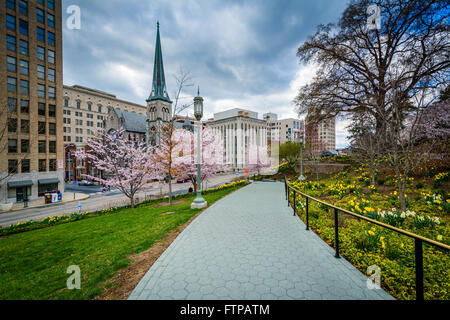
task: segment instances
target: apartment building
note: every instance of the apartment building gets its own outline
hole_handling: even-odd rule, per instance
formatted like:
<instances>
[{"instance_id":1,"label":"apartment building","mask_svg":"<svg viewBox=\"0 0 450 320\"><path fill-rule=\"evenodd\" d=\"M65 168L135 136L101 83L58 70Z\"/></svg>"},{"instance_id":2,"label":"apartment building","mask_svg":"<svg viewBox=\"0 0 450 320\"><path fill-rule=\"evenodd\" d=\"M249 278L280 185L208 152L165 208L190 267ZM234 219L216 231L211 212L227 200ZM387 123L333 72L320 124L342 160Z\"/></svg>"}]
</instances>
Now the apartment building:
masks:
<instances>
[{"instance_id":1,"label":"apartment building","mask_svg":"<svg viewBox=\"0 0 450 320\"><path fill-rule=\"evenodd\" d=\"M291 118L279 120L277 119L265 117L265 118L268 123L268 139L272 143L276 143L283 144L287 142L299 142L300 136L304 129L303 121L298 119Z\"/></svg>"},{"instance_id":2,"label":"apartment building","mask_svg":"<svg viewBox=\"0 0 450 320\"><path fill-rule=\"evenodd\" d=\"M315 108L310 108L307 115L306 120L306 141L310 144L311 148L311 152L315 155L320 155L321 152L325 151L329 151L336 150L336 118L334 117L328 118L318 122L314 120L317 116Z\"/></svg>"},{"instance_id":3,"label":"apartment building","mask_svg":"<svg viewBox=\"0 0 450 320\"><path fill-rule=\"evenodd\" d=\"M0 91L0 131L5 133L1 135L0 162L1 187L0 202L11 202L34 201L45 195L45 193L64 189L63 134L63 117L62 107L63 103L62 52L62 15L61 0L1 0L0 17L0 83L2 87Z\"/></svg>"},{"instance_id":4,"label":"apartment building","mask_svg":"<svg viewBox=\"0 0 450 320\"><path fill-rule=\"evenodd\" d=\"M257 118L259 113L243 109L235 108L227 111L214 114L214 120L210 120L206 122L206 126L211 128L214 134L219 136L223 143L224 153L224 164L233 169L241 169L245 168L246 155L250 145L255 145L267 148L267 121Z\"/></svg>"},{"instance_id":5,"label":"apartment building","mask_svg":"<svg viewBox=\"0 0 450 320\"><path fill-rule=\"evenodd\" d=\"M145 136L147 108L145 106L119 99L115 95L106 92L77 85L69 86L65 85L63 89L63 122L65 165L65 180L70 181L83 179L83 174L88 174L97 175L97 172L92 172L87 163L81 159L76 159L75 154L76 151L85 147L87 140L95 135L99 129L103 129L106 123L115 123L114 119L118 120L123 117L124 124L130 124L139 129L131 130L135 135L140 133ZM143 122L140 126L135 124Z\"/></svg>"}]
</instances>

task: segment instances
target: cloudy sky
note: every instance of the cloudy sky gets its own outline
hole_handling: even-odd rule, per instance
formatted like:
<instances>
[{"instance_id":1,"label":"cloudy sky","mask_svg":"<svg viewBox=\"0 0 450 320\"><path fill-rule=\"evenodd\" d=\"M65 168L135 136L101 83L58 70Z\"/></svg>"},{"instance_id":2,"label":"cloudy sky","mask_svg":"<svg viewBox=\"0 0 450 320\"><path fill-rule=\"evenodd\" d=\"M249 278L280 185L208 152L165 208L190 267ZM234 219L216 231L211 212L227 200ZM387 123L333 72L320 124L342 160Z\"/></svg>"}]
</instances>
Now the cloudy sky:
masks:
<instances>
[{"instance_id":1,"label":"cloudy sky","mask_svg":"<svg viewBox=\"0 0 450 320\"><path fill-rule=\"evenodd\" d=\"M205 114L208 119L213 113L236 107L258 111L260 118L264 112L276 112L280 118L297 117L292 101L301 85L310 81L314 74L314 67L300 64L295 52L298 46L314 33L318 24L337 21L347 2L343 0L256 0L252 1L218 0L63 0L63 16L64 84L69 85L77 84L113 93L119 98L144 105L151 89L156 33L156 23L159 19L164 63L169 95L173 98L176 87L174 76L180 68L191 73L195 85L184 92L185 100L193 99L198 84L205 101ZM69 30L65 22L68 16L66 9L71 5L78 5L81 10L81 30ZM337 147L346 146L345 122L337 121Z\"/></svg>"}]
</instances>

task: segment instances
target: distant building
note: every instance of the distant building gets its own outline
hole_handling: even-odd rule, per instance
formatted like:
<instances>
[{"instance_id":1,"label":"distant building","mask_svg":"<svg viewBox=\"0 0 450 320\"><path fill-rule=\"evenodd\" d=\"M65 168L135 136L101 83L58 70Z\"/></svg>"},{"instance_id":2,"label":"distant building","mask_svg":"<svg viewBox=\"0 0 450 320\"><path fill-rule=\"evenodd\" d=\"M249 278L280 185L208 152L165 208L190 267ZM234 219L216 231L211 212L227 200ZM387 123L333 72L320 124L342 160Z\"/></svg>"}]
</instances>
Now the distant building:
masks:
<instances>
[{"instance_id":1,"label":"distant building","mask_svg":"<svg viewBox=\"0 0 450 320\"><path fill-rule=\"evenodd\" d=\"M268 125L269 129L268 134L268 138L272 143L276 143L283 144L287 142L299 142L300 136L304 129L303 121L298 119L288 118L289 119L275 120L268 119Z\"/></svg>"},{"instance_id":2,"label":"distant building","mask_svg":"<svg viewBox=\"0 0 450 320\"><path fill-rule=\"evenodd\" d=\"M248 149L251 144L261 146L267 148L267 134L268 128L266 120L258 119L258 113L248 110L237 108L214 114L214 120L206 121L206 126L212 129L214 135L218 135L223 143L224 155L224 164L233 169L244 169L246 156Z\"/></svg>"},{"instance_id":3,"label":"distant building","mask_svg":"<svg viewBox=\"0 0 450 320\"><path fill-rule=\"evenodd\" d=\"M329 118L319 121L315 120L317 116L314 108L310 108L310 109L306 118L306 122L305 126L306 132L306 143L310 145L311 151L313 155L318 155L324 151L332 151L336 149L336 117Z\"/></svg>"}]
</instances>

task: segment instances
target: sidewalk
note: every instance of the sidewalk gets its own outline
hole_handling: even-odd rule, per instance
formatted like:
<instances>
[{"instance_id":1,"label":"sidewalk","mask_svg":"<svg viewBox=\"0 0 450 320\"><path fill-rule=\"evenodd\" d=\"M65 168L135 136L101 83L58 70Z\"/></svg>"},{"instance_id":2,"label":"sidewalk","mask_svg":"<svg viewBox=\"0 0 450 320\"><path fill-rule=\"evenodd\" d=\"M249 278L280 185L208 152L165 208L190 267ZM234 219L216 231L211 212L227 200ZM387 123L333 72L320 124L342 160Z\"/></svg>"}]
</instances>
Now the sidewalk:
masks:
<instances>
[{"instance_id":1,"label":"sidewalk","mask_svg":"<svg viewBox=\"0 0 450 320\"><path fill-rule=\"evenodd\" d=\"M62 201L60 201L56 203L45 204L45 200L43 197L37 200L32 201L28 204L28 208L40 208L53 206L71 202L84 200L89 198L90 196L91 195L80 193L75 193L75 200L74 197L74 193L70 192L65 192L62 196ZM23 203L15 203L10 211L0 211L0 213L16 211L25 209L24 208Z\"/></svg>"},{"instance_id":2,"label":"sidewalk","mask_svg":"<svg viewBox=\"0 0 450 320\"><path fill-rule=\"evenodd\" d=\"M177 238L152 266L128 298L132 300L184 299L189 300L281 300L289 299L306 300L327 300L331 299L370 300L394 299L383 290L368 290L366 276L344 259L335 259L333 250L314 233L305 229L305 225L298 217L294 217L284 198L284 184L276 182L255 182L215 203L193 221Z\"/></svg>"}]
</instances>

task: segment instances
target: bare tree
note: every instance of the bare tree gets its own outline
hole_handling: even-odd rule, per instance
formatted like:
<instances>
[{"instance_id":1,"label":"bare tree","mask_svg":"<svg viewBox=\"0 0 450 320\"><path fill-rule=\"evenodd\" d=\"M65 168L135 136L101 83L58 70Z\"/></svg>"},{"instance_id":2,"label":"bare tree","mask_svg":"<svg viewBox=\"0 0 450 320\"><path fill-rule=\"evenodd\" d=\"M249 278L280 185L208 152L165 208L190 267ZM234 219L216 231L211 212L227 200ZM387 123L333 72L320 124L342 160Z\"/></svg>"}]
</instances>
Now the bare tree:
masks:
<instances>
[{"instance_id":1,"label":"bare tree","mask_svg":"<svg viewBox=\"0 0 450 320\"><path fill-rule=\"evenodd\" d=\"M417 90L427 89L431 91L447 85L450 62L449 56L450 48L450 36L448 22L448 1L444 0L352 0L337 24L319 25L317 32L297 50L301 62L317 64L319 68L316 76L311 84L301 87L295 100L299 114L305 114L310 106L316 106L322 118L351 113L369 113L375 120L377 131L386 130L385 121L395 116L395 112L408 112L409 103L394 105L394 98L409 101ZM373 30L366 27L369 16L367 12L369 5L376 5L381 11L381 24Z\"/></svg>"},{"instance_id":2,"label":"bare tree","mask_svg":"<svg viewBox=\"0 0 450 320\"><path fill-rule=\"evenodd\" d=\"M181 146L182 142L182 138L176 132L175 122L178 115L192 106L193 102L182 102L187 99L182 96L183 91L193 86L192 78L189 72L184 71L180 66L178 73L174 75L177 86L174 96L174 103L172 107L172 112L171 119L163 127L161 131L161 145L159 151L159 158L162 163L164 163L163 167L163 172L167 178L167 181L169 189L169 203L172 203L172 179L182 174L182 164L177 161L178 154L178 150Z\"/></svg>"}]
</instances>

